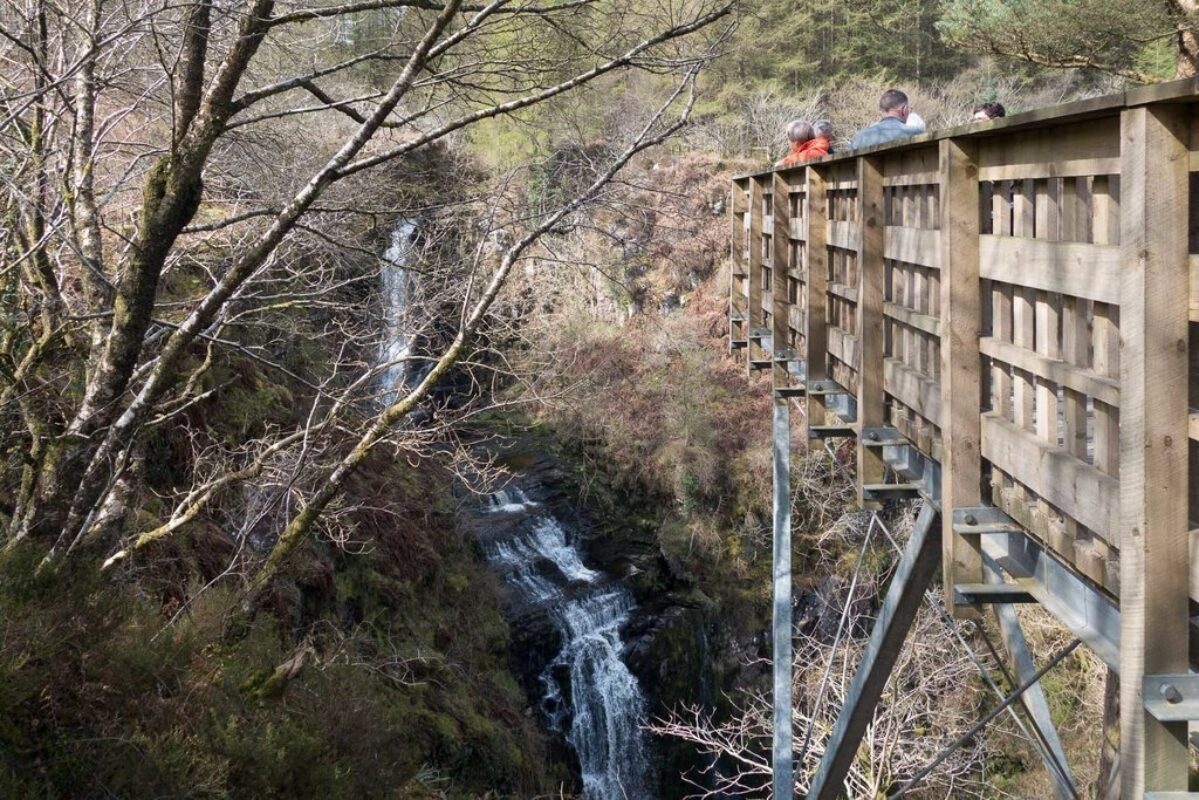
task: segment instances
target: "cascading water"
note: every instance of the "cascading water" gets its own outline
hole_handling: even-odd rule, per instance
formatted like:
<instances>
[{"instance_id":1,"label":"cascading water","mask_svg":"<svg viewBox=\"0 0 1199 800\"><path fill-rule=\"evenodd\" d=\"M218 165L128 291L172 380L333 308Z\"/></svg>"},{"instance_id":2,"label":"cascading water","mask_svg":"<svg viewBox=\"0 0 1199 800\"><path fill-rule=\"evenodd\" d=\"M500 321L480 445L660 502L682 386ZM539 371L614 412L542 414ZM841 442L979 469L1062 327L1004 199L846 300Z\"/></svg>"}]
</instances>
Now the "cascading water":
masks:
<instances>
[{"instance_id":1,"label":"cascading water","mask_svg":"<svg viewBox=\"0 0 1199 800\"><path fill-rule=\"evenodd\" d=\"M490 514L523 515L509 537L492 542L488 548L488 560L512 588L521 604L546 611L562 636L563 647L540 675L544 691L542 706L552 728L562 732L579 759L586 798L590 800L618 800L654 797L645 735L641 729L646 705L640 686L621 659L620 629L635 606L627 588L586 566L558 520L541 505L530 500L520 488L515 486L491 496L487 510Z\"/></svg>"},{"instance_id":2,"label":"cascading water","mask_svg":"<svg viewBox=\"0 0 1199 800\"><path fill-rule=\"evenodd\" d=\"M388 365L379 380L384 404L392 404L408 379L408 359L412 353L413 343L408 312L413 279L408 269L413 250L417 226L414 220L401 217L393 228L388 246L382 256L386 264L382 271L382 298L385 335L379 356L379 362Z\"/></svg>"}]
</instances>

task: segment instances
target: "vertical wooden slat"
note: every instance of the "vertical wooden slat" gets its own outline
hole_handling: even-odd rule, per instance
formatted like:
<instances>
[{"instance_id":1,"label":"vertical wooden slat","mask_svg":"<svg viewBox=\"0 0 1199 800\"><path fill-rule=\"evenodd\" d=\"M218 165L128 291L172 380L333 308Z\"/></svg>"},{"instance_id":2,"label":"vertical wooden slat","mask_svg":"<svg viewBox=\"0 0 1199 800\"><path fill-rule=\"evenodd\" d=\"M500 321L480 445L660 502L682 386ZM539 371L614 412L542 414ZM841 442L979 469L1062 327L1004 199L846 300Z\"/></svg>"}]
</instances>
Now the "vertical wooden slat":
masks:
<instances>
[{"instance_id":1,"label":"vertical wooden slat","mask_svg":"<svg viewBox=\"0 0 1199 800\"><path fill-rule=\"evenodd\" d=\"M1064 361L1084 368L1089 365L1088 304L1080 298L1066 297L1063 302L1062 319L1062 348ZM1064 443L1066 451L1080 460L1087 461L1087 418L1086 395L1067 387L1064 391Z\"/></svg>"},{"instance_id":2,"label":"vertical wooden slat","mask_svg":"<svg viewBox=\"0 0 1199 800\"><path fill-rule=\"evenodd\" d=\"M1057 359L1061 357L1059 330L1061 311L1061 296L1040 292L1036 299L1036 352L1048 358ZM1057 448L1059 441L1059 418L1058 387L1054 382L1039 377L1035 383L1036 434L1049 448ZM1065 530L1060 517L1044 499L1038 499L1036 505L1037 515L1043 523L1046 540L1059 553L1069 560L1073 559L1073 530Z\"/></svg>"},{"instance_id":3,"label":"vertical wooden slat","mask_svg":"<svg viewBox=\"0 0 1199 800\"><path fill-rule=\"evenodd\" d=\"M911 306L917 313L928 314L928 288L924 269L920 267L911 267L913 300ZM911 365L923 375L929 372L927 365L928 349L926 336L922 331L913 330L915 350Z\"/></svg>"},{"instance_id":4,"label":"vertical wooden slat","mask_svg":"<svg viewBox=\"0 0 1199 800\"><path fill-rule=\"evenodd\" d=\"M739 324L733 317L740 312L740 274L743 267L742 233L743 215L739 210L743 194L740 186L734 181L731 191L729 211L730 215L730 250L731 266L729 278L729 297L731 317L730 322L730 342L737 340L739 333Z\"/></svg>"},{"instance_id":5,"label":"vertical wooden slat","mask_svg":"<svg viewBox=\"0 0 1199 800\"><path fill-rule=\"evenodd\" d=\"M1059 199L1060 179L1051 179L1036 180L1035 187L1035 238L1051 241L1058 241L1060 234L1060 224Z\"/></svg>"},{"instance_id":6,"label":"vertical wooden slat","mask_svg":"<svg viewBox=\"0 0 1199 800\"><path fill-rule=\"evenodd\" d=\"M746 315L748 303L744 276L748 269L747 262L746 243L748 231L748 180L742 179L733 184L730 209L731 219L731 245L732 267L730 275L730 307L741 319L733 320L730 326L730 341L744 341L748 334Z\"/></svg>"},{"instance_id":7,"label":"vertical wooden slat","mask_svg":"<svg viewBox=\"0 0 1199 800\"><path fill-rule=\"evenodd\" d=\"M980 201L976 142L950 139L940 141L939 242L941 341L940 347L941 415L940 424L946 445L942 454L942 542L945 603L959 615L967 612L955 606L954 583L982 582L982 566L976 543L952 531L952 509L979 505L981 498L980 414L981 373L978 341L981 321L981 291L979 275L979 251Z\"/></svg>"},{"instance_id":8,"label":"vertical wooden slat","mask_svg":"<svg viewBox=\"0 0 1199 800\"><path fill-rule=\"evenodd\" d=\"M1022 286L1014 292L1013 303L1013 343L1028 350L1035 349L1034 329L1035 323L1036 291ZM1026 430L1032 430L1034 426L1034 382L1031 374L1019 369L1013 369L1013 420L1017 426Z\"/></svg>"},{"instance_id":9,"label":"vertical wooden slat","mask_svg":"<svg viewBox=\"0 0 1199 800\"><path fill-rule=\"evenodd\" d=\"M789 310L791 306L788 289L790 252L792 248L790 237L791 211L790 187L788 178L777 172L773 175L774 208L773 221L773 257L772 318L773 356L772 371L774 388L786 387L789 383L787 363L777 360L778 354L789 348Z\"/></svg>"},{"instance_id":10,"label":"vertical wooden slat","mask_svg":"<svg viewBox=\"0 0 1199 800\"><path fill-rule=\"evenodd\" d=\"M1094 303L1091 327L1091 344L1093 355L1093 369L1098 374L1115 379L1119 379L1119 307L1110 304ZM1114 245L1119 243L1120 212L1119 207L1119 177L1105 175L1096 177L1093 184L1094 240L1095 244ZM1119 446L1118 409L1113 406L1094 400L1093 429L1094 463L1097 468L1114 477L1119 477Z\"/></svg>"},{"instance_id":11,"label":"vertical wooden slat","mask_svg":"<svg viewBox=\"0 0 1199 800\"><path fill-rule=\"evenodd\" d=\"M1013 235L1018 237L1033 238L1034 232L1035 209L1034 204L1034 180L1028 179L1015 183L1013 191Z\"/></svg>"},{"instance_id":12,"label":"vertical wooden slat","mask_svg":"<svg viewBox=\"0 0 1199 800\"><path fill-rule=\"evenodd\" d=\"M993 213L992 222L994 235L1012 236L1011 193L1011 181L994 182L992 199L993 205Z\"/></svg>"},{"instance_id":13,"label":"vertical wooden slat","mask_svg":"<svg viewBox=\"0 0 1199 800\"><path fill-rule=\"evenodd\" d=\"M750 218L747 271L748 277L748 307L746 311L746 319L747 335L750 340L749 345L746 349L747 362L761 359L761 349L758 342L753 338L754 329L762 326L763 318L761 303L762 296L760 274L762 259L763 235L763 180L759 178L750 178L748 211Z\"/></svg>"},{"instance_id":14,"label":"vertical wooden slat","mask_svg":"<svg viewBox=\"0 0 1199 800\"><path fill-rule=\"evenodd\" d=\"M880 159L865 157L858 160L858 205L859 211L857 267L858 277L857 330L859 350L857 411L858 421L858 501L866 506L862 491L863 485L882 482L885 470L880 448L865 447L860 432L865 428L882 426L884 422L883 348L884 258L883 178Z\"/></svg>"},{"instance_id":15,"label":"vertical wooden slat","mask_svg":"<svg viewBox=\"0 0 1199 800\"><path fill-rule=\"evenodd\" d=\"M1092 323L1092 347L1094 355L1094 369L1099 375L1119 379L1119 311L1115 305L1096 303ZM1119 410L1115 407L1097 400L1094 403L1094 463L1097 468L1114 477L1119 477Z\"/></svg>"},{"instance_id":16,"label":"vertical wooden slat","mask_svg":"<svg viewBox=\"0 0 1199 800\"><path fill-rule=\"evenodd\" d=\"M1119 243L1119 176L1095 176L1092 187L1093 233L1093 243L1098 244L1114 245Z\"/></svg>"},{"instance_id":17,"label":"vertical wooden slat","mask_svg":"<svg viewBox=\"0 0 1199 800\"><path fill-rule=\"evenodd\" d=\"M1078 190L1079 184L1077 178L1067 178L1061 180L1061 190L1059 208L1059 229L1061 241L1085 241L1085 229L1080 229L1079 221L1082 213L1081 209L1082 201Z\"/></svg>"},{"instance_id":18,"label":"vertical wooden slat","mask_svg":"<svg viewBox=\"0 0 1199 800\"><path fill-rule=\"evenodd\" d=\"M1061 359L1061 350L1058 336L1061 297L1042 292L1037 295L1036 308L1036 352L1051 359ZM1058 447L1058 401L1057 386L1053 382L1038 378L1036 382L1036 428L1038 436L1051 447Z\"/></svg>"},{"instance_id":19,"label":"vertical wooden slat","mask_svg":"<svg viewBox=\"0 0 1199 800\"><path fill-rule=\"evenodd\" d=\"M1186 119L1175 106L1129 108L1121 113L1121 282L1120 557L1121 797L1139 798L1147 791L1186 791L1188 767L1187 723L1160 723L1143 709L1142 678L1146 674L1185 673L1188 668L1188 631L1187 428L1187 299L1188 163Z\"/></svg>"},{"instance_id":20,"label":"vertical wooden slat","mask_svg":"<svg viewBox=\"0 0 1199 800\"><path fill-rule=\"evenodd\" d=\"M991 287L991 322L992 336L999 341L1012 342L1013 289L1011 285L992 280ZM1006 419L1011 419L1012 391L1012 378L1009 367L993 360L991 370L991 387L992 391L991 408Z\"/></svg>"},{"instance_id":21,"label":"vertical wooden slat","mask_svg":"<svg viewBox=\"0 0 1199 800\"><path fill-rule=\"evenodd\" d=\"M806 311L804 321L806 383L827 379L827 279L829 267L829 254L827 244L828 225L830 210L824 170L810 166L807 170L805 195L807 226L807 279L804 286ZM824 396L805 396L805 428L826 422Z\"/></svg>"}]
</instances>

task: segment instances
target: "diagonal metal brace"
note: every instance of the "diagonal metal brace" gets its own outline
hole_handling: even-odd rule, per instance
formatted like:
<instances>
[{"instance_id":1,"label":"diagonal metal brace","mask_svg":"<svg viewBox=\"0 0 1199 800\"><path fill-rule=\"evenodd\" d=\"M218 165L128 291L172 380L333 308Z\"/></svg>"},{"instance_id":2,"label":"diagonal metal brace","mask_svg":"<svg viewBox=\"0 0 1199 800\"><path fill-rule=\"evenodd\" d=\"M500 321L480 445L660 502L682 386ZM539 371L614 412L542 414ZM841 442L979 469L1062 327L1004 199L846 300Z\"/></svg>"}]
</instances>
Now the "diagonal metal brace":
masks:
<instances>
[{"instance_id":1,"label":"diagonal metal brace","mask_svg":"<svg viewBox=\"0 0 1199 800\"><path fill-rule=\"evenodd\" d=\"M839 793L853 763L867 727L902 649L905 640L927 590L939 568L941 559L941 530L940 515L931 504L924 504L887 593L866 649L833 730L826 745L824 755L807 795L808 800L833 800Z\"/></svg>"}]
</instances>

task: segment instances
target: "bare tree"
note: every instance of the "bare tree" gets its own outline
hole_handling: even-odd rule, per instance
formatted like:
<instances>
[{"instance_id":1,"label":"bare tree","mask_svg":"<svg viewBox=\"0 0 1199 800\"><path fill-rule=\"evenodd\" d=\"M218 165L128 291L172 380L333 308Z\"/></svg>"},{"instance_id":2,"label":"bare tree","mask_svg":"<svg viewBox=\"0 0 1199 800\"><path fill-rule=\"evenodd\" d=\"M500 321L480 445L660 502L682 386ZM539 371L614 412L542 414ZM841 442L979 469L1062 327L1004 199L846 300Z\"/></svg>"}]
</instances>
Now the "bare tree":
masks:
<instances>
[{"instance_id":1,"label":"bare tree","mask_svg":"<svg viewBox=\"0 0 1199 800\"><path fill-rule=\"evenodd\" d=\"M262 588L337 501L348 477L399 429L414 447L445 433L442 421L410 422L455 365L469 364L515 268L540 254L539 245L586 212L631 158L676 134L689 121L698 70L717 52L733 0L673 0L648 6L593 0L277 2L273 0L89 1L77 6L25 0L0 7L0 190L6 223L0 235L0 414L5 430L0 512L9 546L26 540L44 548L47 566L84 550L107 550L110 564L181 529L231 488L266 475L278 490L270 510L282 528L253 584ZM367 358L380 330L344 308L349 295L363 308L363 272L346 273L345 262L378 259L345 229L437 206L437 199L402 198L386 207L372 204L382 180L399 186L424 156L460 147L479 125L575 94L616 91L615 76L639 72L660 98L619 141L608 141L583 178L545 204L518 203L509 181L455 192L463 236L422 239L430 267L428 296L406 323L429 344L423 357ZM214 442L193 419L196 409L222 390L213 367L233 355L306 385L291 428L256 432L236 442ZM130 506L138 500L146 437L166 428L190 443L198 469L161 524L129 533ZM286 363L287 336L318 336L337 356L318 376L300 375ZM425 362L400 384L380 389L380 376L398 362Z\"/></svg>"}]
</instances>

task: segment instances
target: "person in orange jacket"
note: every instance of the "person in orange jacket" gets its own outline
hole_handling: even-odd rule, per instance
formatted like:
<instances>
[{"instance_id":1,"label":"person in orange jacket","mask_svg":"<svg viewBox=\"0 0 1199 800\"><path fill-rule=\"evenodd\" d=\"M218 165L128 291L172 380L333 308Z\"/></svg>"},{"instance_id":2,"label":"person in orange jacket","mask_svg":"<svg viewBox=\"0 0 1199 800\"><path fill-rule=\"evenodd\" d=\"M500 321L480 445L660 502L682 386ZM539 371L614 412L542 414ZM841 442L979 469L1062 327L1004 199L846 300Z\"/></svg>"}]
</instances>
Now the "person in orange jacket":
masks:
<instances>
[{"instance_id":1,"label":"person in orange jacket","mask_svg":"<svg viewBox=\"0 0 1199 800\"><path fill-rule=\"evenodd\" d=\"M827 155L831 152L832 123L826 120L821 120L810 126L801 121L797 121L788 126L789 139L793 127L798 123L810 132L809 138L804 141L797 143L793 138L791 151L778 163L778 167L790 167L808 160Z\"/></svg>"},{"instance_id":2,"label":"person in orange jacket","mask_svg":"<svg viewBox=\"0 0 1199 800\"><path fill-rule=\"evenodd\" d=\"M802 160L801 155L804 149L813 138L813 126L805 121L797 119L787 124L786 133L791 146L788 152L775 166L782 167L790 166Z\"/></svg>"}]
</instances>

